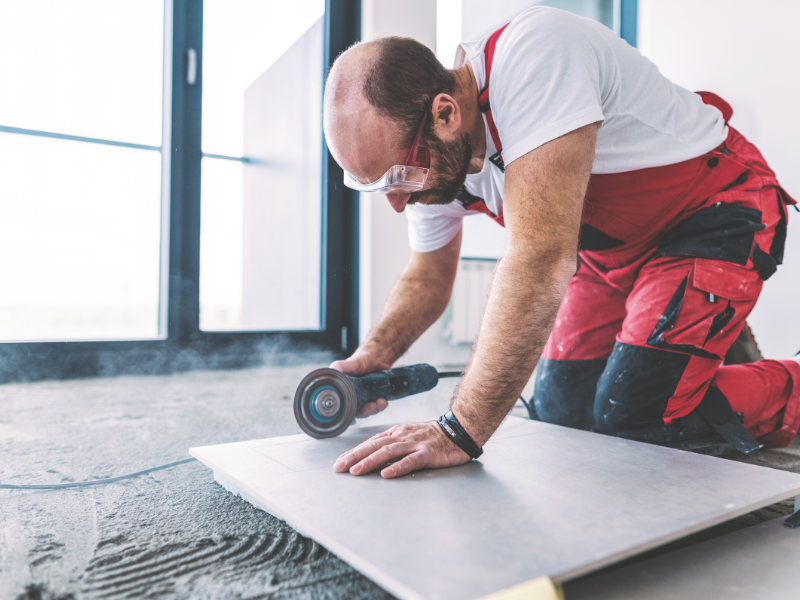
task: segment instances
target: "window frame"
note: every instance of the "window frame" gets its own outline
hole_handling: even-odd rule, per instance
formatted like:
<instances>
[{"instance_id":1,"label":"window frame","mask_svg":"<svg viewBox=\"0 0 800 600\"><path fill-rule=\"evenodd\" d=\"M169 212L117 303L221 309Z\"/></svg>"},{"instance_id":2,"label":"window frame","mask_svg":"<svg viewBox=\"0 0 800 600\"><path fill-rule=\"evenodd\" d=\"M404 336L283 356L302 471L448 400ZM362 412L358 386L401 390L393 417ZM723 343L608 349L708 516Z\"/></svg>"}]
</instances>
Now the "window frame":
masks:
<instances>
[{"instance_id":1,"label":"window frame","mask_svg":"<svg viewBox=\"0 0 800 600\"><path fill-rule=\"evenodd\" d=\"M638 0L617 0L619 4L620 31L619 33L620 37L633 47L637 47L638 39Z\"/></svg>"},{"instance_id":2,"label":"window frame","mask_svg":"<svg viewBox=\"0 0 800 600\"><path fill-rule=\"evenodd\" d=\"M170 175L168 207L168 271L166 278L166 316L165 339L141 340L0 342L0 382L146 373L166 373L201 368L238 368L289 359L301 352L311 359L346 355L358 346L359 221L358 194L342 185L343 174L323 142L322 171L322 329L311 331L258 331L224 332L200 330L199 309L201 172L202 50L203 4L201 0L172 0L171 119ZM361 0L325 0L323 79L336 56L361 38ZM197 64L195 84L187 83L187 65L190 48L196 52Z\"/></svg>"}]
</instances>

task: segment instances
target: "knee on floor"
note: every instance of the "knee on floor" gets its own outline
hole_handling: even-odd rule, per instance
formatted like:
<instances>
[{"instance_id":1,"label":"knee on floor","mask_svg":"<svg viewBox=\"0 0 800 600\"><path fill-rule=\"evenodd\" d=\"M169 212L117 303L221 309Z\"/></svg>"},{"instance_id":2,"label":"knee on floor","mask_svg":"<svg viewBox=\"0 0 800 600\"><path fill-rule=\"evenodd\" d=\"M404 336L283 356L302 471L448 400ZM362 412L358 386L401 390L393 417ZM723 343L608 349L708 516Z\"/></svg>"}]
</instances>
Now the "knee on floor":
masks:
<instances>
[{"instance_id":1,"label":"knee on floor","mask_svg":"<svg viewBox=\"0 0 800 600\"><path fill-rule=\"evenodd\" d=\"M594 405L594 431L608 435L615 435L637 427L637 424L631 422L627 415L626 405L610 397L606 393L602 393L598 390Z\"/></svg>"},{"instance_id":2,"label":"knee on floor","mask_svg":"<svg viewBox=\"0 0 800 600\"><path fill-rule=\"evenodd\" d=\"M617 342L607 365L597 384L593 415L595 431L606 434L615 435L643 428L663 425L663 416L689 361L689 356L647 347L630 345Z\"/></svg>"}]
</instances>

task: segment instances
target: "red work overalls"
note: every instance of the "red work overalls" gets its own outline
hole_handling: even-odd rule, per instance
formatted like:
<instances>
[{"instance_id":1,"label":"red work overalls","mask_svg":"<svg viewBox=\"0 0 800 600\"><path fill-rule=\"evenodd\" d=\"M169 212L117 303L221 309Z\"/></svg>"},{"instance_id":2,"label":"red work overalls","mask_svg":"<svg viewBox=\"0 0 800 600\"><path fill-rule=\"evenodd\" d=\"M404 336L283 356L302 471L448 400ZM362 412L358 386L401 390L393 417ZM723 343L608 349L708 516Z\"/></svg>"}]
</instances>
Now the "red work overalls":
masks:
<instances>
[{"instance_id":1,"label":"red work overalls","mask_svg":"<svg viewBox=\"0 0 800 600\"><path fill-rule=\"evenodd\" d=\"M785 447L795 438L800 422L800 365L794 361L763 360L752 364L721 366L726 352L737 338L761 291L763 283L782 261L788 217L786 205L796 203L782 188L757 148L731 127L723 145L702 156L676 164L621 173L591 175L582 222L578 271L571 281L537 370L534 398L538 416L544 421L667 444L707 435L692 423L693 411L721 398L728 411L743 413L745 429L763 444ZM497 149L502 148L488 103L488 85L494 46L503 28L492 35L486 49L487 84L480 97ZM701 93L705 102L720 109L727 123L733 113L729 105L713 94ZM503 226L502 215L492 215L479 199L468 207L487 213ZM504 168L500 151L491 160L498 168Z\"/></svg>"}]
</instances>

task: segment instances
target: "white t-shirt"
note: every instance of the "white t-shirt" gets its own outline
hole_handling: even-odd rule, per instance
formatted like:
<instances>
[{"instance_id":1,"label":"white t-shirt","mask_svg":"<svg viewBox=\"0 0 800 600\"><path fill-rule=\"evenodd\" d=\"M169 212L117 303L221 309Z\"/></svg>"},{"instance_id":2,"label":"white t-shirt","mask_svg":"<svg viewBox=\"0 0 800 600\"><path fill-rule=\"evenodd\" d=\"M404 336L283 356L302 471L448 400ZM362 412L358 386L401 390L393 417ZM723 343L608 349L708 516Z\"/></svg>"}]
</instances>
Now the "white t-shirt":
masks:
<instances>
[{"instance_id":1,"label":"white t-shirt","mask_svg":"<svg viewBox=\"0 0 800 600\"><path fill-rule=\"evenodd\" d=\"M720 111L703 103L700 96L672 83L660 73L655 65L602 24L561 10L547 7L533 7L518 15L498 38L493 61L489 97L492 113L503 147L502 155L506 166L536 148L569 132L594 122L603 122L598 132L592 173L615 173L673 164L699 156L718 146L727 138L727 127ZM465 209L465 202L456 200L447 206L410 205L406 207L411 248L419 252L429 252L443 247L458 233L463 216L481 214ZM465 188L472 196L482 199L495 216L503 213L504 173L487 159L497 152L490 133L486 125L487 158L480 173L467 176ZM484 87L486 79L484 50L488 36L478 41L461 44L456 57L456 68L470 60L479 90Z\"/></svg>"}]
</instances>

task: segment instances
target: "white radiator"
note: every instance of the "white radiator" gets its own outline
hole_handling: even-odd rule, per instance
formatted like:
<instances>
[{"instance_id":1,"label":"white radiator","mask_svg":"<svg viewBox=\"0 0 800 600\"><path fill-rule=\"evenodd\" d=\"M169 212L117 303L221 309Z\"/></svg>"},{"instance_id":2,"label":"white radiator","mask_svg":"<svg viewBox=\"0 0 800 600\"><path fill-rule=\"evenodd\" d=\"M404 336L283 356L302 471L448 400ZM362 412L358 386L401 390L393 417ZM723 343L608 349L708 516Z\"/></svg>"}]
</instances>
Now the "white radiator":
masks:
<instances>
[{"instance_id":1,"label":"white radiator","mask_svg":"<svg viewBox=\"0 0 800 600\"><path fill-rule=\"evenodd\" d=\"M471 344L478 332L487 300L492 274L497 262L496 260L462 258L460 259L451 299L445 317L445 331L449 336L451 344Z\"/></svg>"}]
</instances>

